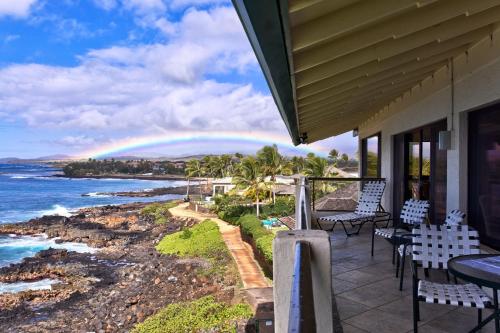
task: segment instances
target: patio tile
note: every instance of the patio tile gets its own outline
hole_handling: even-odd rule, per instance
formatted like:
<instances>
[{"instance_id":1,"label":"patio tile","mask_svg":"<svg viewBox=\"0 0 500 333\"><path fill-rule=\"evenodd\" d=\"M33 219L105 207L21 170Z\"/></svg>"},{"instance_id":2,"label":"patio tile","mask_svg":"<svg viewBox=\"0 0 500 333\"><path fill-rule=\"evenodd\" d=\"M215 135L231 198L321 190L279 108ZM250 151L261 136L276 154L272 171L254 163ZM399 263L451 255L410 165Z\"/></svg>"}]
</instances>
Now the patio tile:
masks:
<instances>
[{"instance_id":1,"label":"patio tile","mask_svg":"<svg viewBox=\"0 0 500 333\"><path fill-rule=\"evenodd\" d=\"M365 285L384 279L384 276L377 275L364 272L363 272L359 270L353 270L351 271L336 275L335 278L350 282L356 285L357 286L361 286Z\"/></svg>"},{"instance_id":2,"label":"patio tile","mask_svg":"<svg viewBox=\"0 0 500 333\"><path fill-rule=\"evenodd\" d=\"M359 315L350 318L344 321L351 325L369 332L384 333L406 332L412 328L413 323L411 318L408 319L376 309L372 309Z\"/></svg>"},{"instance_id":3,"label":"patio tile","mask_svg":"<svg viewBox=\"0 0 500 333\"><path fill-rule=\"evenodd\" d=\"M349 290L351 290L356 287L355 283L339 279L338 279L334 277L332 283L333 281L333 285L334 295L339 294Z\"/></svg>"},{"instance_id":4,"label":"patio tile","mask_svg":"<svg viewBox=\"0 0 500 333\"><path fill-rule=\"evenodd\" d=\"M374 307L382 305L388 303L397 299L401 297L401 293L396 288L392 287L384 287L384 284L376 283L372 283L340 294L341 296L349 299L356 302L366 305L370 307Z\"/></svg>"},{"instance_id":5,"label":"patio tile","mask_svg":"<svg viewBox=\"0 0 500 333\"><path fill-rule=\"evenodd\" d=\"M477 325L477 317L474 315L469 315L464 313L460 311L455 310L447 313L429 322L425 325L423 325L421 329L419 327L419 332L427 332L426 328L438 329L447 332L467 332ZM494 323L490 322L489 324L482 328L481 333L495 333Z\"/></svg>"},{"instance_id":6,"label":"patio tile","mask_svg":"<svg viewBox=\"0 0 500 333\"><path fill-rule=\"evenodd\" d=\"M336 299L337 306L339 314L341 320L344 320L369 310L371 308L370 307L343 297L338 296Z\"/></svg>"},{"instance_id":7,"label":"patio tile","mask_svg":"<svg viewBox=\"0 0 500 333\"><path fill-rule=\"evenodd\" d=\"M346 323L343 323L342 325L343 329L343 333L366 333L367 331L361 329L354 326L350 325Z\"/></svg>"},{"instance_id":8,"label":"patio tile","mask_svg":"<svg viewBox=\"0 0 500 333\"><path fill-rule=\"evenodd\" d=\"M406 296L406 297L398 299L392 302L379 307L378 309L382 311L390 313L398 316L402 318L408 318L412 320L413 316L412 296ZM456 309L456 307L437 304L431 304L420 302L420 309L421 323L428 322L436 318Z\"/></svg>"}]
</instances>

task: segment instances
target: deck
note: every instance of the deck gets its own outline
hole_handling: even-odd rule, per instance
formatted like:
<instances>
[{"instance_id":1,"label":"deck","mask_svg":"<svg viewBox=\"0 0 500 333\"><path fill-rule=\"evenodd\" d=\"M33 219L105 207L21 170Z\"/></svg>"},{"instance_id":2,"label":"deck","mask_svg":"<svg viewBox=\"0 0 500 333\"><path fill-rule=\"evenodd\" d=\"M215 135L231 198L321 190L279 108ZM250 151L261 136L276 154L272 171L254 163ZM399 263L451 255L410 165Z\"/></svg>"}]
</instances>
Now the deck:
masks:
<instances>
[{"instance_id":1,"label":"deck","mask_svg":"<svg viewBox=\"0 0 500 333\"><path fill-rule=\"evenodd\" d=\"M380 238L375 238L375 257L370 257L371 235L371 226L367 225L363 228L360 235L347 238L338 224L331 236L332 252L332 266L333 286L338 313L345 333L353 333L374 332L381 333L412 332L412 291L411 271L407 265L404 288L401 293L398 288L399 278L395 278L395 266L391 264L392 248L388 242ZM477 310L452 306L420 303L421 319L419 332L432 333L457 332L467 332L477 324ZM430 270L430 280L446 282L445 273ZM481 332L495 332L494 323L489 323ZM483 310L483 318L490 314L490 310Z\"/></svg>"}]
</instances>

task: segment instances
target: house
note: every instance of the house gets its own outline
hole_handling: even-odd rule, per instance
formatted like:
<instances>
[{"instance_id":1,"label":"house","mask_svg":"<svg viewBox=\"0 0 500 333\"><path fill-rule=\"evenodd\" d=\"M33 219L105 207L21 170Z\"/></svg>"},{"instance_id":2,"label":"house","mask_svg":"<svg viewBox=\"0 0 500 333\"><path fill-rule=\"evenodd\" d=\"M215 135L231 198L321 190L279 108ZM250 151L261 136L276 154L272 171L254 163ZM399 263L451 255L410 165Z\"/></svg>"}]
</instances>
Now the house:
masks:
<instances>
[{"instance_id":1,"label":"house","mask_svg":"<svg viewBox=\"0 0 500 333\"><path fill-rule=\"evenodd\" d=\"M213 179L212 182L212 188L214 198L217 194L225 194L236 187L232 182L232 177L226 177L224 178Z\"/></svg>"},{"instance_id":2,"label":"house","mask_svg":"<svg viewBox=\"0 0 500 333\"><path fill-rule=\"evenodd\" d=\"M358 135L362 177L384 177L387 185L382 202L383 207L397 217L405 200L411 198L427 200L431 203L429 217L430 223L441 223L447 211L458 208L467 213L467 223L479 231L483 251L493 252L500 249L500 27L500 2L487 0L371 1L341 0L337 1L279 0L232 0L264 73L280 114L295 145L306 144L352 131Z\"/></svg>"}]
</instances>

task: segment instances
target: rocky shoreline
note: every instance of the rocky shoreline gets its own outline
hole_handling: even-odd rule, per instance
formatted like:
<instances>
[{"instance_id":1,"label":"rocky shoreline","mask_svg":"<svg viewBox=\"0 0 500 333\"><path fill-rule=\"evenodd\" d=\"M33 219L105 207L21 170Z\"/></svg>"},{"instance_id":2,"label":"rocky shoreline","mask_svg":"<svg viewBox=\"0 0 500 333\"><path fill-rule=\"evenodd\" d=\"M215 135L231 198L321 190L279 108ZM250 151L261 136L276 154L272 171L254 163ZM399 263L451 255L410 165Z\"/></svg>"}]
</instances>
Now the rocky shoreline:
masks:
<instances>
[{"instance_id":1,"label":"rocky shoreline","mask_svg":"<svg viewBox=\"0 0 500 333\"><path fill-rule=\"evenodd\" d=\"M155 188L150 190L144 191L135 191L113 192L102 192L94 193L91 195L104 196L132 197L152 197L170 194L185 195L187 192L187 186L179 186L175 187ZM198 195L200 192L200 186L196 185L192 185L188 188L191 195ZM205 186L201 186L204 195L212 195L211 191L207 191ZM90 194L82 194L82 196L90 196Z\"/></svg>"},{"instance_id":2,"label":"rocky shoreline","mask_svg":"<svg viewBox=\"0 0 500 333\"><path fill-rule=\"evenodd\" d=\"M127 179L150 180L187 180L186 176L178 175L153 175L131 174L114 174L116 173L108 174L93 175L71 176L66 175L63 173L59 174L54 174L53 177L73 178L78 179L84 178L101 179Z\"/></svg>"},{"instance_id":3,"label":"rocky shoreline","mask_svg":"<svg viewBox=\"0 0 500 333\"><path fill-rule=\"evenodd\" d=\"M82 242L99 250L94 253L80 253L51 249L39 252L36 256L0 269L0 282L36 281L49 278L61 281L48 290L26 291L15 293L0 294L0 332L128 332L136 324L170 303L194 299L211 294L222 300L232 300L237 294L235 276L208 277L201 273L211 265L203 259L181 259L174 256L161 255L153 248L164 235L180 230L184 227L193 225L195 221L188 218L169 217L169 223L158 224L140 213L145 203L136 203L117 206L107 206L82 209L73 217L46 216L26 222L0 226L0 234L31 235L44 233L51 237L58 237L61 241Z\"/></svg>"}]
</instances>

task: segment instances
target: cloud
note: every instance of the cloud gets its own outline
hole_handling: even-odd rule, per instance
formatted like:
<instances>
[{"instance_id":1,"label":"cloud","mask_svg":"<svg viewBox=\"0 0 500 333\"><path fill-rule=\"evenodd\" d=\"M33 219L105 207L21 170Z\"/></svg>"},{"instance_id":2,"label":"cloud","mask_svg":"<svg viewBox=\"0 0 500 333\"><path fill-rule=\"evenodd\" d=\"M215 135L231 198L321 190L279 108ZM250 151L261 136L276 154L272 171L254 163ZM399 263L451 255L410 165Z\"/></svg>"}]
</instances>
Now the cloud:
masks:
<instances>
[{"instance_id":1,"label":"cloud","mask_svg":"<svg viewBox=\"0 0 500 333\"><path fill-rule=\"evenodd\" d=\"M175 9L180 9L190 7L203 6L210 5L214 6L215 5L228 5L232 2L229 0L172 0L169 5L170 8Z\"/></svg>"},{"instance_id":2,"label":"cloud","mask_svg":"<svg viewBox=\"0 0 500 333\"><path fill-rule=\"evenodd\" d=\"M115 8L118 4L116 0L93 0L94 4L98 7L107 11Z\"/></svg>"},{"instance_id":3,"label":"cloud","mask_svg":"<svg viewBox=\"0 0 500 333\"><path fill-rule=\"evenodd\" d=\"M10 16L18 18L25 18L29 15L37 0L2 0L0 3L0 18L3 16Z\"/></svg>"},{"instance_id":4,"label":"cloud","mask_svg":"<svg viewBox=\"0 0 500 333\"><path fill-rule=\"evenodd\" d=\"M178 28L168 42L134 46L116 46L91 51L79 57L80 65L72 67L64 67L35 64L25 64L11 65L0 69L0 104L5 115L0 117L5 119L16 118L33 127L71 129L85 133L98 131L112 136L120 132L150 134L159 134L174 130L193 130L210 131L233 130L251 130L286 131L270 95L258 92L249 84L230 83L241 75L257 69L257 64L245 35L232 8L221 7L205 11L189 9L177 24ZM221 82L211 77L223 73L229 82Z\"/></svg>"},{"instance_id":5,"label":"cloud","mask_svg":"<svg viewBox=\"0 0 500 333\"><path fill-rule=\"evenodd\" d=\"M94 138L84 135L79 135L77 136L66 136L60 139L52 141L49 143L54 143L59 145L72 147L75 148L82 148L87 147L96 143L96 141Z\"/></svg>"},{"instance_id":6,"label":"cloud","mask_svg":"<svg viewBox=\"0 0 500 333\"><path fill-rule=\"evenodd\" d=\"M16 35L18 34L14 35L7 35L4 39L4 43L6 44L14 41L20 38L20 35Z\"/></svg>"}]
</instances>

